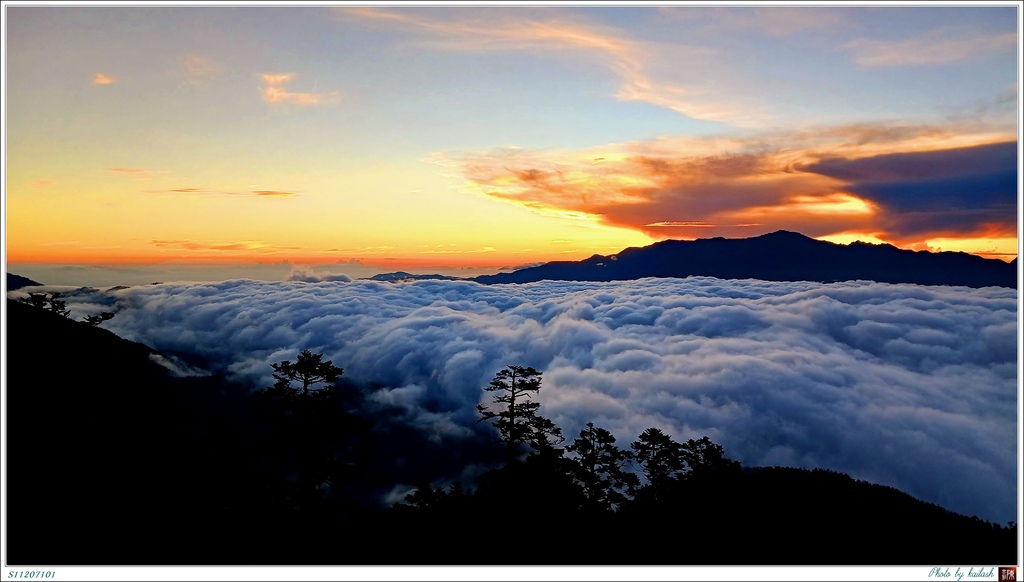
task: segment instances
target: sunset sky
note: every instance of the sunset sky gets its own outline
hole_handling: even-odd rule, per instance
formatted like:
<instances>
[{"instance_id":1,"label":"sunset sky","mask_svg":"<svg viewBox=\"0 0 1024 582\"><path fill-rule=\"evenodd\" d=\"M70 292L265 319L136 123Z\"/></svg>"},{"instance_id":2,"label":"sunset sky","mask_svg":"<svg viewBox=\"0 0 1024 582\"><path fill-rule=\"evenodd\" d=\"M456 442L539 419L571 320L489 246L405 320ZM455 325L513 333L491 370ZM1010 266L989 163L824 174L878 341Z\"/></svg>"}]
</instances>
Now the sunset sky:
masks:
<instances>
[{"instance_id":1,"label":"sunset sky","mask_svg":"<svg viewBox=\"0 0 1024 582\"><path fill-rule=\"evenodd\" d=\"M122 265L215 263L356 264L382 271L482 267L490 269L605 254L667 238L748 237L785 228L826 240L888 242L904 248L966 251L1009 260L1018 254L1018 15L1016 7L636 7L495 7L308 6L45 7L6 5L6 259L11 272L21 264Z\"/></svg>"}]
</instances>

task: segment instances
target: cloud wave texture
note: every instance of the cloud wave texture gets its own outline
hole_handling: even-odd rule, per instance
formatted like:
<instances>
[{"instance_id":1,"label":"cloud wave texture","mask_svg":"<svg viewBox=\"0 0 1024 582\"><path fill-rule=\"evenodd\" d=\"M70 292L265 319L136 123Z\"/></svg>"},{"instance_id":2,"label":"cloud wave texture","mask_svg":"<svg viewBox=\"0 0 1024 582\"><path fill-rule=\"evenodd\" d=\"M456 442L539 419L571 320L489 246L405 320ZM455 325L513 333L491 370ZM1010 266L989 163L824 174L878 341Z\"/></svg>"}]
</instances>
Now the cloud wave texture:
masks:
<instances>
[{"instance_id":1,"label":"cloud wave texture","mask_svg":"<svg viewBox=\"0 0 1024 582\"><path fill-rule=\"evenodd\" d=\"M530 365L544 372L540 411L573 436L589 421L610 430L624 447L647 427L658 426L679 440L708 435L745 465L779 465L828 468L899 489L952 510L1005 524L1016 515L1017 291L1003 288L975 289L853 282L839 283L732 281L696 277L603 283L557 282L487 286L461 281L423 281L401 284L369 282L265 282L248 280L154 285L69 296L75 317L116 304L119 314L103 325L122 336L177 355L195 353L207 359L207 365L258 387L272 384L270 363L293 358L302 348L325 353L352 381L385 386L373 394L378 402L403 408L407 421L430 433L450 437L471 436L476 404L491 402L483 387L506 364Z\"/></svg>"}]
</instances>

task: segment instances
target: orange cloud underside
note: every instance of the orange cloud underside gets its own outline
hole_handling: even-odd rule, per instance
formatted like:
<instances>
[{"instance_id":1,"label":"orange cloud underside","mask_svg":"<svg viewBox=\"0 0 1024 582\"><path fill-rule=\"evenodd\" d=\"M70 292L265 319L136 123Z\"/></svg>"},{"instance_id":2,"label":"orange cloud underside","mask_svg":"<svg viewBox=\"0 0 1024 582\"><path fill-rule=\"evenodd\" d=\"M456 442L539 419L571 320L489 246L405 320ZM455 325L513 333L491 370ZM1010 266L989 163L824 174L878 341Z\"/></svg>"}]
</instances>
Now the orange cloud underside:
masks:
<instances>
[{"instance_id":1,"label":"orange cloud underside","mask_svg":"<svg viewBox=\"0 0 1024 582\"><path fill-rule=\"evenodd\" d=\"M745 212L752 217L768 214L783 214L832 215L871 215L878 211L876 206L869 201L844 193L835 193L818 197L802 195L797 195L776 206L750 208Z\"/></svg>"}]
</instances>

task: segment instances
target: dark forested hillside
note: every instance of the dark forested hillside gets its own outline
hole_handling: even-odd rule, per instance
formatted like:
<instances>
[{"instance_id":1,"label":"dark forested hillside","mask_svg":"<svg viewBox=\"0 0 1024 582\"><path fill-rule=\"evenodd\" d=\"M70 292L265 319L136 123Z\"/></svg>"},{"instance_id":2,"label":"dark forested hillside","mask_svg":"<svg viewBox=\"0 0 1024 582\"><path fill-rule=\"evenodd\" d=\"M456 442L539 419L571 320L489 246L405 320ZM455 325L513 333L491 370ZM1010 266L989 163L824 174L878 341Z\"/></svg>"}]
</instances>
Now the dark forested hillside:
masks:
<instances>
[{"instance_id":1,"label":"dark forested hillside","mask_svg":"<svg viewBox=\"0 0 1024 582\"><path fill-rule=\"evenodd\" d=\"M344 366L308 352L272 365L277 384L252 392L216 377L174 378L153 360L151 348L121 339L100 327L39 307L7 300L7 552L9 564L73 565L280 564L355 565L442 564L684 565L689 564L1016 564L1016 530L952 513L887 487L860 482L834 472L776 468L744 469L708 438L677 442L653 427L621 449L608 432L591 424L578 435L565 435L532 404L513 417L502 398L516 392L521 403L541 387L539 371L510 365L487 388L476 440L437 443L379 407L366 407L362 399L370 390L339 381ZM471 483L453 482L461 463L493 467ZM400 504L385 505L382 494L406 483L410 492Z\"/></svg>"}]
</instances>

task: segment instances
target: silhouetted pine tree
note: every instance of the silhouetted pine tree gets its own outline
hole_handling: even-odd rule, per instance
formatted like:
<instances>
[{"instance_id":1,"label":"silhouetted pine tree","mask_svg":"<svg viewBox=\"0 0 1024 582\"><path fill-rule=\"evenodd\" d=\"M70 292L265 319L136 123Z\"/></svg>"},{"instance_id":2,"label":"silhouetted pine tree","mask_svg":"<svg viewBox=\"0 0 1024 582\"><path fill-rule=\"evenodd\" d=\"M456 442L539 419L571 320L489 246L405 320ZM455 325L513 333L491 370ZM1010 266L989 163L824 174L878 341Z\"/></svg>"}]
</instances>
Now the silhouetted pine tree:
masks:
<instances>
[{"instance_id":1,"label":"silhouetted pine tree","mask_svg":"<svg viewBox=\"0 0 1024 582\"><path fill-rule=\"evenodd\" d=\"M492 401L498 406L496 411L479 404L477 410L480 416L477 422L490 421L499 433L501 441L507 445L508 460L513 460L519 457L524 444L528 444L537 451L549 451L565 440L560 430L553 422L537 413L540 403L531 399L541 388L541 373L531 367L509 365L497 373L485 390L497 393Z\"/></svg>"},{"instance_id":2,"label":"silhouetted pine tree","mask_svg":"<svg viewBox=\"0 0 1024 582\"><path fill-rule=\"evenodd\" d=\"M615 508L624 502L632 495L639 483L637 476L626 469L632 456L629 451L621 449L615 445L615 437L608 431L588 422L578 438L565 448L568 452L573 453L571 469L573 477L582 488L587 500L587 507L592 510L607 511Z\"/></svg>"},{"instance_id":3,"label":"silhouetted pine tree","mask_svg":"<svg viewBox=\"0 0 1024 582\"><path fill-rule=\"evenodd\" d=\"M652 427L645 430L631 445L633 456L639 465L647 481L643 488L647 490L657 497L659 491L663 491L671 483L678 480L687 470L686 460L683 454L683 446L659 429Z\"/></svg>"}]
</instances>

